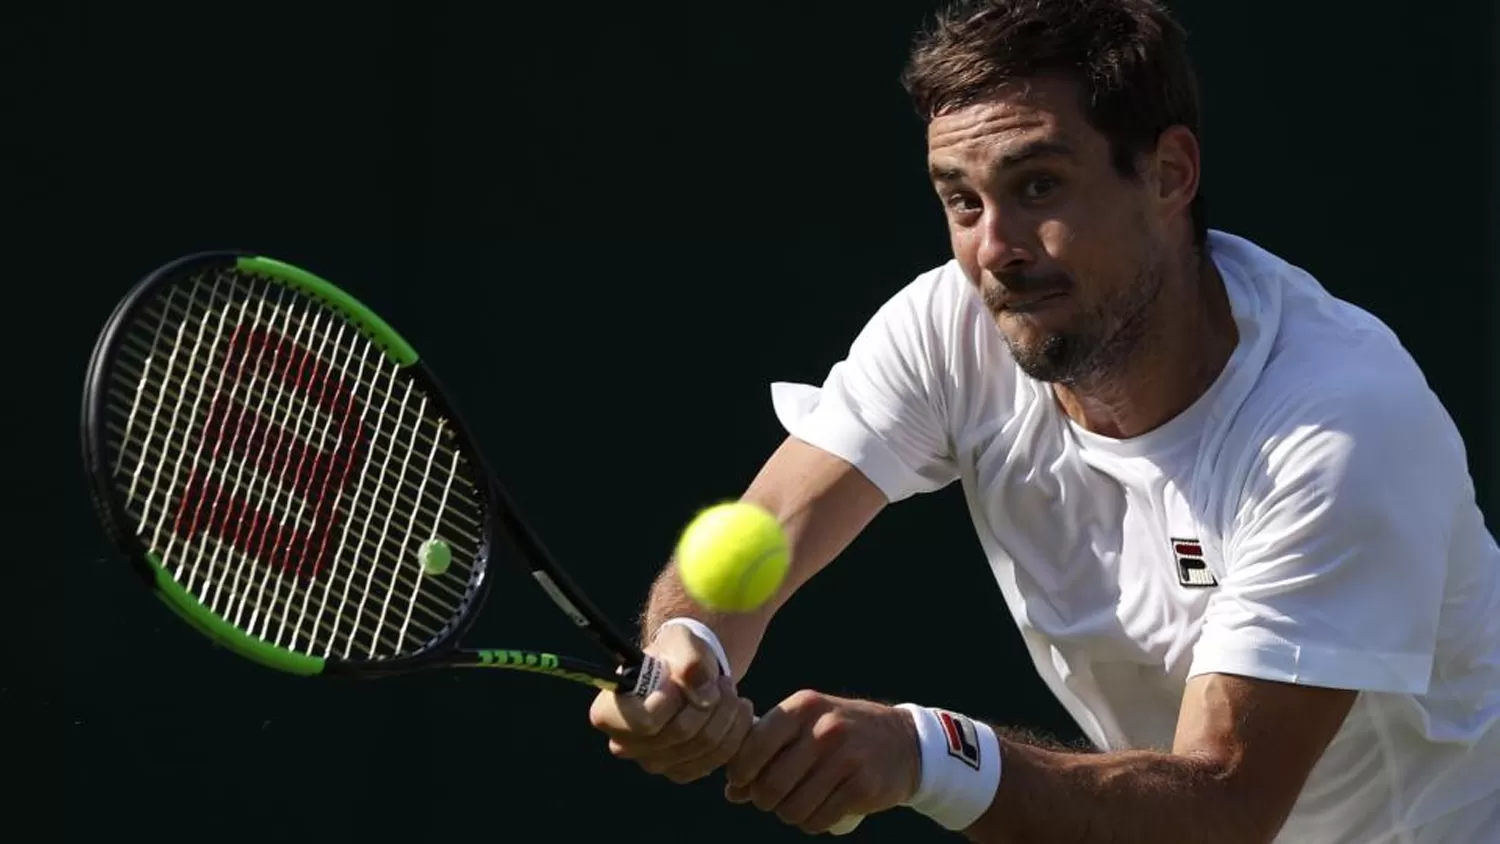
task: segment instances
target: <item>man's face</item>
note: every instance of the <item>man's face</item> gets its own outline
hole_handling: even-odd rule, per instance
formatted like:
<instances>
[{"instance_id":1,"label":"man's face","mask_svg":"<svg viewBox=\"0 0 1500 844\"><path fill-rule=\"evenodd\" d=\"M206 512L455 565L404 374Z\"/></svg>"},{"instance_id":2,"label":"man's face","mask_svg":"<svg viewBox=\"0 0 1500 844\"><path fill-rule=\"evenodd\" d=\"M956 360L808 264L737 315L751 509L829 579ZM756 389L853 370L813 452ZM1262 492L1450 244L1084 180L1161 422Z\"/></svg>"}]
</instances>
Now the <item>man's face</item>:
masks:
<instances>
[{"instance_id":1,"label":"man's face","mask_svg":"<svg viewBox=\"0 0 1500 844\"><path fill-rule=\"evenodd\" d=\"M1108 140L1086 123L1073 83L1045 79L932 119L928 128L929 167L945 210L954 254L971 282L977 287L1022 370L1039 380L1069 384L1110 373L1141 343L1146 316L1159 291L1165 271L1165 236L1150 198L1153 178L1129 179L1114 169Z\"/></svg>"}]
</instances>

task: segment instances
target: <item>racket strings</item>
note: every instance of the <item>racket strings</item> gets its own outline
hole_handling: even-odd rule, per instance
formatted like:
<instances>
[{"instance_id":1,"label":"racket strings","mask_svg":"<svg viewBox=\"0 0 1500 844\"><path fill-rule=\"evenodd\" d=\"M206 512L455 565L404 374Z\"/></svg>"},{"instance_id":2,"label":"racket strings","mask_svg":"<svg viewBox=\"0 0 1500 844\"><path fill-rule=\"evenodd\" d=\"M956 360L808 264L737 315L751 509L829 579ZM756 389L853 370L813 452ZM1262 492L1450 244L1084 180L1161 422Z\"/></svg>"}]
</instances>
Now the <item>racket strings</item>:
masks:
<instances>
[{"instance_id":1,"label":"racket strings","mask_svg":"<svg viewBox=\"0 0 1500 844\"><path fill-rule=\"evenodd\" d=\"M479 505L461 490L455 489L451 492L452 500L468 507L451 511L454 522L451 528L454 534L468 540L476 549L481 542L482 526L470 510L477 512ZM395 494L401 503L426 515L437 521L438 511L443 502L440 491L423 488L421 499L414 498L410 489L404 488ZM110 417L106 423L124 438L129 439L127 428L130 416L126 408L117 405L109 407ZM117 368L116 379L122 383L133 384L154 376L139 371L123 361ZM160 394L166 399L176 400L180 391L169 381ZM360 498L354 504L367 509L370 505L368 491L356 491ZM384 456L385 448L384 444L371 444L375 454ZM195 454L187 458L207 466L207 458ZM451 457L456 454L440 443L437 450ZM304 433L299 430L292 433Z\"/></svg>"},{"instance_id":2,"label":"racket strings","mask_svg":"<svg viewBox=\"0 0 1500 844\"><path fill-rule=\"evenodd\" d=\"M465 460L444 442L447 421L429 411L427 397L360 333L324 306L259 278L221 271L169 289L157 307L148 308L122 342L109 403L111 433L118 435L117 472L141 535L183 586L236 627L273 643L310 654L376 659L399 655L429 643L460 614L479 550L482 514ZM454 564L442 578L427 577L415 552L422 539L440 535L454 550Z\"/></svg>"},{"instance_id":3,"label":"racket strings","mask_svg":"<svg viewBox=\"0 0 1500 844\"><path fill-rule=\"evenodd\" d=\"M390 401L393 397L393 381L379 370L375 369L367 373L356 372L349 375L350 384L364 389L373 400ZM183 370L180 374L172 372L167 382L168 398L176 398L172 393L176 386L177 379L190 380L204 377L211 368L221 364L217 359L201 362L188 358L174 360L169 364ZM178 321L188 318L180 306L169 305L161 310L148 308L142 318ZM139 335L129 335L123 340L125 345L140 353L142 358L150 357L146 341ZM402 435L414 437L424 444L430 444L434 441L432 435L424 429L411 427L401 423ZM479 502L462 490L455 490L456 500L478 510L481 506ZM292 395L287 400L297 403L313 401L310 397ZM137 370L130 370L128 363L121 366L129 371L126 379L140 374ZM438 447L447 450L447 446L438 441Z\"/></svg>"},{"instance_id":4,"label":"racket strings","mask_svg":"<svg viewBox=\"0 0 1500 844\"><path fill-rule=\"evenodd\" d=\"M229 603L244 595L240 581L241 571L233 567L234 561L245 562L240 552L215 535L209 538L214 544L207 556L201 555L185 565L187 577L181 581L188 590L198 595L205 605L237 624L242 624L241 615L231 611L237 608L244 610L243 600L237 605ZM464 594L444 581L433 581L430 586L432 614L445 620L451 618L464 599ZM343 569L334 567L327 571L328 586L343 595L349 586L350 574ZM376 565L381 575L389 579L401 562L394 553L387 552ZM440 629L414 617L418 630L434 636ZM320 630L330 635L337 632L328 619L314 618ZM308 611L306 601L312 597L313 590L304 590L300 617L305 619ZM121 452L134 460L141 453L126 443ZM359 629L368 639L376 628L371 624L363 624ZM154 457L152 451L145 459L175 459L170 453ZM295 637L284 643L295 650L299 640ZM455 543L456 554L470 557ZM163 521L171 516L164 512L158 515ZM366 514L369 519L379 518L379 514ZM298 635L311 634L298 628ZM399 650L392 641L393 650Z\"/></svg>"}]
</instances>

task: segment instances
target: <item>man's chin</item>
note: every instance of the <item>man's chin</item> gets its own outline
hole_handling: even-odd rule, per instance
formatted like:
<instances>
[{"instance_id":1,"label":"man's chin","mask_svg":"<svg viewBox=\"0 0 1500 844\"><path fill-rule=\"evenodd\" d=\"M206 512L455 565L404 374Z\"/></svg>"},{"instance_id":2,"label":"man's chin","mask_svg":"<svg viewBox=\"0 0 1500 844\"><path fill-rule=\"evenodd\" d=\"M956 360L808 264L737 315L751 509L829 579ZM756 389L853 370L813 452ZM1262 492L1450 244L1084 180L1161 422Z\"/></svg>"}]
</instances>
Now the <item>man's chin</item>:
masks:
<instances>
[{"instance_id":1,"label":"man's chin","mask_svg":"<svg viewBox=\"0 0 1500 844\"><path fill-rule=\"evenodd\" d=\"M1040 353L1044 350L1068 342L1062 333L1040 324L1029 316L1001 313L993 316L997 327L1014 354L1021 354L1031 352Z\"/></svg>"},{"instance_id":2,"label":"man's chin","mask_svg":"<svg viewBox=\"0 0 1500 844\"><path fill-rule=\"evenodd\" d=\"M1076 379L1078 367L1074 358L1076 347L1067 335L1056 333L1046 333L1031 331L1006 331L1002 328L1012 357L1020 369L1029 377L1035 380L1048 383L1070 383Z\"/></svg>"}]
</instances>

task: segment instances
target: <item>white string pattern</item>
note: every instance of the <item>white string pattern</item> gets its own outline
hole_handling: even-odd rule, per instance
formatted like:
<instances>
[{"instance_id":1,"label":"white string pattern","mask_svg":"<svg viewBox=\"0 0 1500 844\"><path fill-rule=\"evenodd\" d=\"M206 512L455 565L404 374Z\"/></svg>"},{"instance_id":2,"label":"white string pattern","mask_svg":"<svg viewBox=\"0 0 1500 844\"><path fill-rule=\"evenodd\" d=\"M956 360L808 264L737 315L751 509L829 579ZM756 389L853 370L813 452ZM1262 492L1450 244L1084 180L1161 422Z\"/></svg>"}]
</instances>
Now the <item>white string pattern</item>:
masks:
<instances>
[{"instance_id":1,"label":"white string pattern","mask_svg":"<svg viewBox=\"0 0 1500 844\"><path fill-rule=\"evenodd\" d=\"M385 659L413 652L429 643L462 612L483 534L481 500L447 419L438 414L419 385L336 311L263 278L220 270L171 287L143 310L121 340L107 391L105 423L116 477L135 531L175 580L211 610L246 633L302 654L349 659ZM452 550L452 565L440 576L426 575L418 553L423 541L441 538Z\"/></svg>"}]
</instances>

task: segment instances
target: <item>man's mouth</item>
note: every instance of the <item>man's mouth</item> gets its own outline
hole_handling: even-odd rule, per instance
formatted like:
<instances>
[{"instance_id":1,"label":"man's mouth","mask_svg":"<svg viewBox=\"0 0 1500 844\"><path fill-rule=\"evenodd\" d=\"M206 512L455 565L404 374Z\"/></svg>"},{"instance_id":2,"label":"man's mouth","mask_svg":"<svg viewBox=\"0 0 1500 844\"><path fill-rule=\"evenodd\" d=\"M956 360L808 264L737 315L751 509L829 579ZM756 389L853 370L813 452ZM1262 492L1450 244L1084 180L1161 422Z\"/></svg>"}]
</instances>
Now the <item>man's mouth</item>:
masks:
<instances>
[{"instance_id":1,"label":"man's mouth","mask_svg":"<svg viewBox=\"0 0 1500 844\"><path fill-rule=\"evenodd\" d=\"M1006 298L1001 305L1001 310L1011 313L1027 313L1042 309L1048 306L1065 295L1065 291L1052 291L1044 293L1032 294Z\"/></svg>"}]
</instances>

